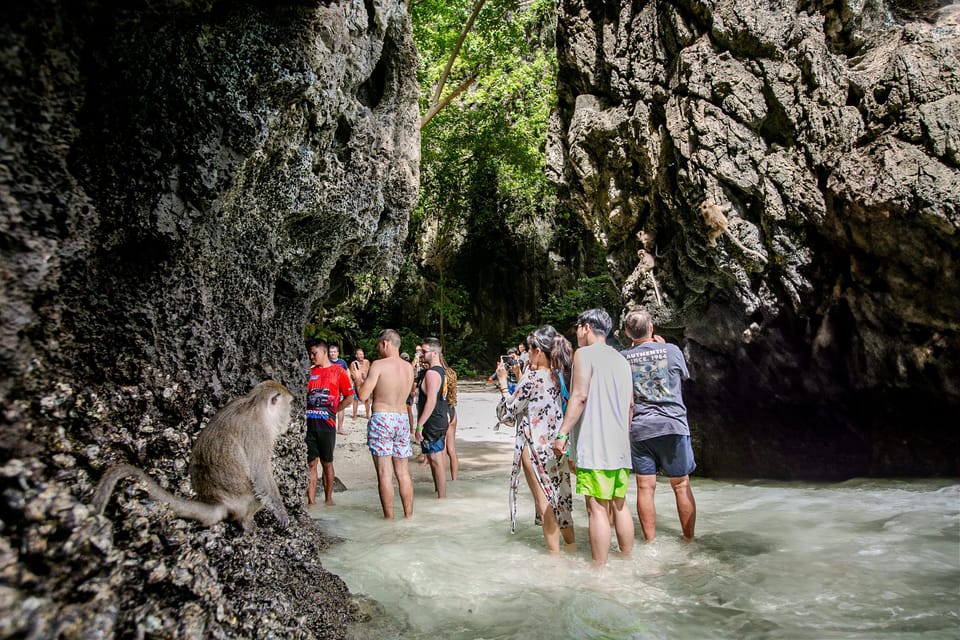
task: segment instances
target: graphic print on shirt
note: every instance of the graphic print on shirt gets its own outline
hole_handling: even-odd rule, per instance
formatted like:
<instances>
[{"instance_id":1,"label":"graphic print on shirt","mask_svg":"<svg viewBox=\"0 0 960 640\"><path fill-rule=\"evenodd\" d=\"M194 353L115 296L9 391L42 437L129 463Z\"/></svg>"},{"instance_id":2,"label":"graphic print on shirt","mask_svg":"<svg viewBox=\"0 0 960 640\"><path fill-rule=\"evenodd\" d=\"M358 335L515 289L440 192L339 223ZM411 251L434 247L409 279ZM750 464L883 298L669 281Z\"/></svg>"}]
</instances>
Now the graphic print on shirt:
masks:
<instances>
[{"instance_id":1,"label":"graphic print on shirt","mask_svg":"<svg viewBox=\"0 0 960 640\"><path fill-rule=\"evenodd\" d=\"M628 358L632 373L635 402L641 401L659 403L672 398L668 388L669 364L667 349L654 349L630 354Z\"/></svg>"},{"instance_id":2,"label":"graphic print on shirt","mask_svg":"<svg viewBox=\"0 0 960 640\"><path fill-rule=\"evenodd\" d=\"M309 391L307 399L307 417L317 419L329 419L332 414L332 407L330 389L326 388L314 388Z\"/></svg>"},{"instance_id":3,"label":"graphic print on shirt","mask_svg":"<svg viewBox=\"0 0 960 640\"><path fill-rule=\"evenodd\" d=\"M341 395L349 396L352 392L349 385L349 378L346 371L336 366L329 366L324 368L314 368L311 372L308 384L306 416L309 424L325 427L329 429L336 429L336 417Z\"/></svg>"}]
</instances>

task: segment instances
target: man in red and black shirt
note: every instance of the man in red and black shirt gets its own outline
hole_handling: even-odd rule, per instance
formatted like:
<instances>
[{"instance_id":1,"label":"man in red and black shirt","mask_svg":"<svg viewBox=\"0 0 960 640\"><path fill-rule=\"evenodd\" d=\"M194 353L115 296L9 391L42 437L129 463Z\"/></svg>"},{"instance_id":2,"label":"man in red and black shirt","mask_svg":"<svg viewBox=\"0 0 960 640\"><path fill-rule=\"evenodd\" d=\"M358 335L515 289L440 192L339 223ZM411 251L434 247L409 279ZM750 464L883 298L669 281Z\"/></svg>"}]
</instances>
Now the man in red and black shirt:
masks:
<instances>
[{"instance_id":1,"label":"man in red and black shirt","mask_svg":"<svg viewBox=\"0 0 960 640\"><path fill-rule=\"evenodd\" d=\"M337 414L341 397L348 398L354 393L347 371L329 361L327 344L320 339L308 343L308 351L312 366L307 388L306 416L307 420L306 442L308 453L309 474L308 489L308 507L315 504L317 481L317 465L318 459L322 468L322 481L326 505L335 505L332 498L334 479L333 454L335 446L337 430Z\"/></svg>"}]
</instances>

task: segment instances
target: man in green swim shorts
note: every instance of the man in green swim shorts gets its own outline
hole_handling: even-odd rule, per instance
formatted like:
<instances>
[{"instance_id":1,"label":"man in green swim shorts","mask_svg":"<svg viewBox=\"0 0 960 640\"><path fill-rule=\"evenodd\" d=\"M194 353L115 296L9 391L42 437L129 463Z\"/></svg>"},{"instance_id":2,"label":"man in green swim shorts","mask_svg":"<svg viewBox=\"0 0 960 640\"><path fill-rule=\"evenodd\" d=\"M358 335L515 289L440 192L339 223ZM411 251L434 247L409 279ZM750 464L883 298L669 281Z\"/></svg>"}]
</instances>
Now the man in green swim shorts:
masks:
<instances>
[{"instance_id":1,"label":"man in green swim shorts","mask_svg":"<svg viewBox=\"0 0 960 640\"><path fill-rule=\"evenodd\" d=\"M614 527L622 557L629 557L634 543L634 523L625 499L631 471L631 456L629 429L632 416L633 386L631 370L625 358L616 350L606 344L606 338L612 328L612 320L604 308L585 310L578 318L576 330L579 348L574 352L571 390L564 419L553 446L558 455L565 454L570 433L575 431L576 451L576 492L585 495L588 518L588 528L593 565L599 567L606 564L612 538L609 514L612 506Z\"/></svg>"}]
</instances>

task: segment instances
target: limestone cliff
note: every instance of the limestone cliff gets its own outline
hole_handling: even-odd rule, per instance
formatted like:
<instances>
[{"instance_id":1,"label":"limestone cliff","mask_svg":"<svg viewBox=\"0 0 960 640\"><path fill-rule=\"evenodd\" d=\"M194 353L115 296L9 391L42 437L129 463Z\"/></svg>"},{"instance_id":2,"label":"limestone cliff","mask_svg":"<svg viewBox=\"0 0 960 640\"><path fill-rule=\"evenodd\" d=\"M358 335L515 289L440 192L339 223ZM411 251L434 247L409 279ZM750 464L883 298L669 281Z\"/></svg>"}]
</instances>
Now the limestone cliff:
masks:
<instances>
[{"instance_id":1,"label":"limestone cliff","mask_svg":"<svg viewBox=\"0 0 960 640\"><path fill-rule=\"evenodd\" d=\"M265 513L258 536L241 540L235 527L223 524L205 531L136 496L111 503L112 520L91 517L82 503L107 463L125 461L147 468L163 484L187 494L186 462L195 435L216 408L265 377L280 380L299 397L305 386L304 324L353 270L375 264L382 274L396 271L418 185L419 145L415 51L405 4L399 0L276 2L192 0L59 2L7 2L0 11L0 68L4 90L0 105L0 443L1 450L0 635L22 637L311 637L338 636L349 614L344 583L324 572L314 553L323 543L302 512L305 462L300 421L277 447L277 475L295 521L288 534L273 532L273 520Z\"/></svg>"},{"instance_id":2,"label":"limestone cliff","mask_svg":"<svg viewBox=\"0 0 960 640\"><path fill-rule=\"evenodd\" d=\"M658 329L684 345L694 377L687 388L702 471L713 474L779 477L846 477L870 474L957 474L958 436L953 424L960 403L960 285L955 274L960 251L960 87L957 8L929 2L751 0L610 2L561 0L559 22L559 103L548 151L552 177L609 250L611 268L626 304L642 303L654 311ZM699 205L708 200L728 209L729 230L711 246Z\"/></svg>"}]
</instances>

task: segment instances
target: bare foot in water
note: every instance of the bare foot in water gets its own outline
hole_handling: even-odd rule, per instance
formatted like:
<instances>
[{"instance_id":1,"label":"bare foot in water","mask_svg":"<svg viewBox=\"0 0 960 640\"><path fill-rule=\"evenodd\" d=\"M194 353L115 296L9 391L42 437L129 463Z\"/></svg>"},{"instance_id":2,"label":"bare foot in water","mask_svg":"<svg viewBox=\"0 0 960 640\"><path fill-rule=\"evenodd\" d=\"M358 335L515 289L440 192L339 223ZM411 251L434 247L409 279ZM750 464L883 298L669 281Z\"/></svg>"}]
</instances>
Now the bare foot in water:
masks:
<instances>
[{"instance_id":1,"label":"bare foot in water","mask_svg":"<svg viewBox=\"0 0 960 640\"><path fill-rule=\"evenodd\" d=\"M336 506L336 504L333 499L332 499L324 501L325 506Z\"/></svg>"}]
</instances>

